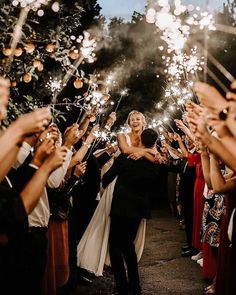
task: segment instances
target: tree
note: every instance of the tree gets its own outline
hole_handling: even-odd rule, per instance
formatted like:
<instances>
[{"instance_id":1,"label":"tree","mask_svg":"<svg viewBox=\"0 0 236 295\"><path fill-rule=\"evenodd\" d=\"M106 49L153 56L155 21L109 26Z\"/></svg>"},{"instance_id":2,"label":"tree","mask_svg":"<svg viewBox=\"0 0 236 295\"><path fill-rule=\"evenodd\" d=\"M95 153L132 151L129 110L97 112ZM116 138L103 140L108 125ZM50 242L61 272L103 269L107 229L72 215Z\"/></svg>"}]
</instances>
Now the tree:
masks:
<instances>
[{"instance_id":1,"label":"tree","mask_svg":"<svg viewBox=\"0 0 236 295\"><path fill-rule=\"evenodd\" d=\"M22 38L17 47L14 53L14 59L10 71L7 75L10 79L12 83L9 113L8 120L13 120L23 112L29 111L36 106L43 105L50 103L52 95L52 89L49 84L50 78L60 80L67 73L75 59L78 58L78 53L80 45L77 41L79 36L86 29L94 24L98 24L101 9L96 0L78 1L73 0L69 1L64 0L60 2L60 10L58 14L52 10L50 5L44 8L44 14L41 18L36 13L32 11L28 14L28 18L23 28ZM12 6L10 0L4 0L0 7L0 73L4 75L6 74L6 64L8 60L9 52L9 46L12 36L13 29L18 19L20 9ZM73 81L78 78L84 79L84 75L83 71L78 71L74 74L78 77L69 83L69 89L66 94L78 95L78 90L74 88ZM56 115L61 113L55 111Z\"/></svg>"}]
</instances>

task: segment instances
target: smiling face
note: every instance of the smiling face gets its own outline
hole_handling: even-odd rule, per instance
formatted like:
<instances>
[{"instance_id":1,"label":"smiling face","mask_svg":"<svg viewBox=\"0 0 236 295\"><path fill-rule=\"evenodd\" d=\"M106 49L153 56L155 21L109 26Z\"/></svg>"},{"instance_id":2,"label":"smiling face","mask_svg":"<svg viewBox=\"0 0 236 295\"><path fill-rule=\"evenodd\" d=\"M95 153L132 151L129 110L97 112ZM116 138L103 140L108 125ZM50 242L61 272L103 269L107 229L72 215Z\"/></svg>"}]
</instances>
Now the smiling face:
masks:
<instances>
[{"instance_id":1,"label":"smiling face","mask_svg":"<svg viewBox=\"0 0 236 295\"><path fill-rule=\"evenodd\" d=\"M128 119L128 123L131 129L136 132L141 131L144 129L145 125L146 121L145 123L145 118L142 113L137 112L133 112L129 115Z\"/></svg>"}]
</instances>

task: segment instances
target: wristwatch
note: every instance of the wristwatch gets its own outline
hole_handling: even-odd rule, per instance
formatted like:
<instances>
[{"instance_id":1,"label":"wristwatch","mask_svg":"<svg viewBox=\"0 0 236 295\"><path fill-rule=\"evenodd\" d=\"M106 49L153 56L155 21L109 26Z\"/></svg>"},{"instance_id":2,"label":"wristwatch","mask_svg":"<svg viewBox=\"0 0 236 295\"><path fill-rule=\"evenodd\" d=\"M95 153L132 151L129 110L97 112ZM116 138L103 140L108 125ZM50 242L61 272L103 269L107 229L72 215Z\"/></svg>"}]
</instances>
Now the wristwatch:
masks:
<instances>
[{"instance_id":1,"label":"wristwatch","mask_svg":"<svg viewBox=\"0 0 236 295\"><path fill-rule=\"evenodd\" d=\"M225 121L227 118L229 110L229 107L225 108L221 111L219 112L218 116L220 120Z\"/></svg>"}]
</instances>

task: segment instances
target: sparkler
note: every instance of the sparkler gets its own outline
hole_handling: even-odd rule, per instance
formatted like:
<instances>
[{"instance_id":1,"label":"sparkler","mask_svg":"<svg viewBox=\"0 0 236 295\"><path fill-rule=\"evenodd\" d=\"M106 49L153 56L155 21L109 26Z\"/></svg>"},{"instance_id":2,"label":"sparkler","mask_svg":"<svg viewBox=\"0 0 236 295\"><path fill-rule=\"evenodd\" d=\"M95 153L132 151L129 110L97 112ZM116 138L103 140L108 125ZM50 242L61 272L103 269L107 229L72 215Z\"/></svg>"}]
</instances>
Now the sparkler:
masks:
<instances>
[{"instance_id":1,"label":"sparkler","mask_svg":"<svg viewBox=\"0 0 236 295\"><path fill-rule=\"evenodd\" d=\"M62 80L58 80L57 78L53 79L51 76L49 79L49 82L47 82L46 87L52 91L53 93L59 91L61 89L62 85Z\"/></svg>"},{"instance_id":2,"label":"sparkler","mask_svg":"<svg viewBox=\"0 0 236 295\"><path fill-rule=\"evenodd\" d=\"M114 111L114 112L118 112L117 111L122 100L124 96L126 96L128 93L128 89L125 89L120 92L120 97L118 101L117 105Z\"/></svg>"},{"instance_id":3,"label":"sparkler","mask_svg":"<svg viewBox=\"0 0 236 295\"><path fill-rule=\"evenodd\" d=\"M85 161L86 161L90 158L91 154L95 151L94 150L98 145L101 141L105 142L109 140L111 138L112 134L113 133L108 133L107 131L101 130L97 130L99 131L95 131L94 134L96 138L93 143L90 149Z\"/></svg>"},{"instance_id":4,"label":"sparkler","mask_svg":"<svg viewBox=\"0 0 236 295\"><path fill-rule=\"evenodd\" d=\"M77 70L81 63L85 60L90 63L94 62L95 58L94 50L95 50L97 44L95 40L96 39L90 39L90 33L89 33L85 31L84 36L80 36L81 38L82 45L80 49L81 54L79 58L77 58L65 75L62 81L62 88L54 94L53 99L52 97L52 102L55 103L58 96L67 84L70 79Z\"/></svg>"}]
</instances>

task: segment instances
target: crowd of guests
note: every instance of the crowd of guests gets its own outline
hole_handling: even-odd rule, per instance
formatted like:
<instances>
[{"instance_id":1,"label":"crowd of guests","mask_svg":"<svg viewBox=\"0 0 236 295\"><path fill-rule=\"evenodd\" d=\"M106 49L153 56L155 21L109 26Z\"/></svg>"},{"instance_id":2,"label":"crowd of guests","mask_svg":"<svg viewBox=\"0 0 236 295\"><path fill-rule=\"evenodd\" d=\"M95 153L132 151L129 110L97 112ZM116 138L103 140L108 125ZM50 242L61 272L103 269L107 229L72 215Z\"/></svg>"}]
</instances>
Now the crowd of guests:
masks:
<instances>
[{"instance_id":1,"label":"crowd of guests","mask_svg":"<svg viewBox=\"0 0 236 295\"><path fill-rule=\"evenodd\" d=\"M227 93L225 98L213 87L205 83L196 82L194 88L198 98L198 103L188 102L181 120L175 120L178 133L164 133L161 150L166 156L167 160L178 167L175 173L169 171L168 180L168 198L171 208L177 208L181 224L185 230L187 243L182 248L182 257L189 257L201 265L203 272L203 278L213 281L204 291L208 294L235 294L236 288L234 277L236 262L236 217L235 212L236 202L234 197L235 189L235 166L236 162L235 153L236 134L234 129L236 125L235 117L236 103L236 96L233 91L236 87L236 82L232 83L232 92Z\"/></svg>"},{"instance_id":2,"label":"crowd of guests","mask_svg":"<svg viewBox=\"0 0 236 295\"><path fill-rule=\"evenodd\" d=\"M177 132L163 133L159 146L155 145L156 137L155 131L149 130L145 133L146 121L144 115L136 111L130 113L126 121L131 130L129 134L117 134L118 145L109 143L101 149L95 135L99 125L90 123L93 121L95 109L85 114L81 121L70 126L62 133L56 125L48 108L37 109L33 112L22 115L7 128L1 127L0 142L0 286L1 294L12 294L16 288L24 294L70 294L78 283L92 285L90 273L78 264L77 246L81 244L94 217L98 213L109 172L118 167L116 159L120 153L129 157L129 162L145 159L154 166L142 162L139 167L149 167L150 177L146 177L133 169L129 178L123 177L132 197L140 193L135 186L135 181L140 178L139 190L146 191L140 180L149 181L153 175L155 165L168 172L168 200L173 213L177 210L181 223L186 233L186 244L182 249L182 257L190 257L202 266L204 278L211 279L212 283L206 288L205 293L231 295L236 293L236 284L233 278L236 264L236 221L234 192L236 188L236 154L235 150L236 138L236 95L230 91L225 99L213 86L198 82L193 86L200 103L188 102L182 120L175 120ZM129 256L125 261L128 268L128 278L122 265L124 276L120 278L120 269L116 267L117 251L125 251L121 242L128 216L121 232L119 226L127 207L117 208L117 195L107 213L112 219L110 243L111 261L119 294L141 294L137 263L141 255L135 256L129 267ZM140 224L145 228L149 213L148 202L142 199L146 209L145 213L141 212L143 208L133 210L132 203L129 212L138 217L131 241L127 231L126 248L133 245ZM0 77L0 121L6 119L10 83L7 79ZM109 132L116 120L116 114L111 112L103 128ZM140 244L140 254L143 249L145 233ZM122 292L133 284L133 289ZM232 83L232 89L236 89L236 83ZM135 269L135 274L129 269ZM117 186L114 195L117 194Z\"/></svg>"}]
</instances>

